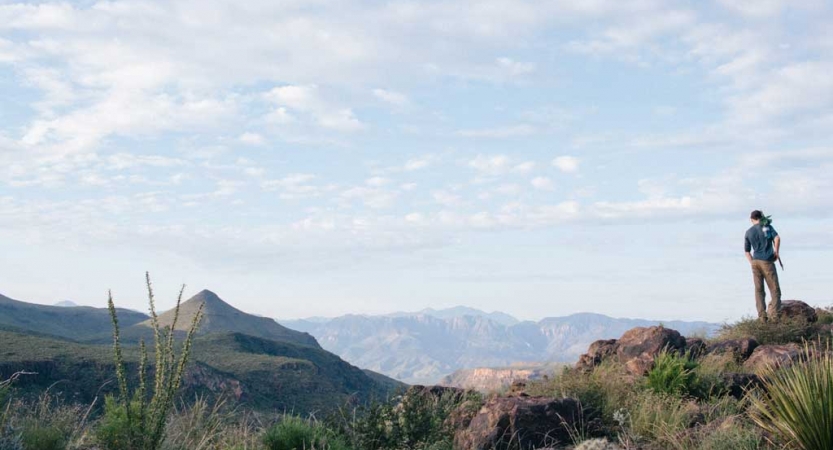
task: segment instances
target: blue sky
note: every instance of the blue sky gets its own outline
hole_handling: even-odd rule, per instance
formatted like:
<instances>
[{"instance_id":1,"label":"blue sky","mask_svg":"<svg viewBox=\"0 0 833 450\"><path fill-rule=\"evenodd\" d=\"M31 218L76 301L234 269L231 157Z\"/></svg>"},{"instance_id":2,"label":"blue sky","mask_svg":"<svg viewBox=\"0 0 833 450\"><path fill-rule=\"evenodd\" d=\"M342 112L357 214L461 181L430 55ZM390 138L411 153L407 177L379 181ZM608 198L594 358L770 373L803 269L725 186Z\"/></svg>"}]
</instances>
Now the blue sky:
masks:
<instances>
[{"instance_id":1,"label":"blue sky","mask_svg":"<svg viewBox=\"0 0 833 450\"><path fill-rule=\"evenodd\" d=\"M143 272L152 272L165 308L182 282L193 292L208 287L246 311L280 318L413 310L462 304L531 319L587 311L630 317L730 320L754 313L751 276L740 247L749 211L759 208L772 215L784 241L783 295L821 305L833 303L828 265L833 252L833 145L833 41L830 2L771 0L662 1L646 0L533 1L471 0L364 2L330 1L132 1L0 3L0 293L45 304L64 299L102 307L110 287L121 305L141 309Z\"/></svg>"}]
</instances>

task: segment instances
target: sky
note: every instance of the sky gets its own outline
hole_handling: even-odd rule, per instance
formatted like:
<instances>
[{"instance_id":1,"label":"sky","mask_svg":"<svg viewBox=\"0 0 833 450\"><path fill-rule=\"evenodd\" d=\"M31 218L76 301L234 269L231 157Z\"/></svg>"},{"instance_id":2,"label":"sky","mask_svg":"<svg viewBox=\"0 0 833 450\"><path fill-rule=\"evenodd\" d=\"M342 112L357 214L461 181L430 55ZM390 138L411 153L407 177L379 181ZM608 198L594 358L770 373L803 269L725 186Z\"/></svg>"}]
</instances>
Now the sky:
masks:
<instances>
[{"instance_id":1,"label":"sky","mask_svg":"<svg viewBox=\"0 0 833 450\"><path fill-rule=\"evenodd\" d=\"M365 314L465 305L533 320L585 311L621 317L723 321L755 314L751 274L741 243L753 208L771 215L783 241L783 296L819 305L832 305L833 199L833 5L823 0L594 0L248 1L136 0L19 3L0 0L0 294L47 305L64 299L104 307L109 288L120 306L145 310L144 272L152 273L160 308L172 307L179 285L187 284L186 295L208 288L244 311L279 318Z\"/></svg>"}]
</instances>

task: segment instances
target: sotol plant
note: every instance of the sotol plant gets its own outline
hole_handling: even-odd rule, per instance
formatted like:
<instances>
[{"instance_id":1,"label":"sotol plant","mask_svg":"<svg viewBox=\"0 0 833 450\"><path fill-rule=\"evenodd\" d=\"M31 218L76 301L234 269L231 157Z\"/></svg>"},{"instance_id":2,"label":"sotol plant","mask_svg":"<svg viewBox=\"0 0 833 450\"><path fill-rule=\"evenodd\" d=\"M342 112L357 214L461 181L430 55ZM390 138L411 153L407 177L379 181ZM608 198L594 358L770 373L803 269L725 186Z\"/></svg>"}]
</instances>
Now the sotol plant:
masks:
<instances>
[{"instance_id":1,"label":"sotol plant","mask_svg":"<svg viewBox=\"0 0 833 450\"><path fill-rule=\"evenodd\" d=\"M110 449L156 450L161 446L169 416L173 408L175 397L180 387L184 372L190 353L194 335L202 318L204 304L200 306L193 318L185 339L177 356L175 333L182 298L185 286L179 292L171 326L161 330L155 307L154 295L149 274L145 273L155 351L154 384L152 394L148 389L147 383L148 361L148 353L143 338L140 342L140 360L138 370L138 388L131 392L128 386L126 371L121 348L119 324L112 294L109 292L108 305L114 329L114 356L120 396L116 399L108 398L105 407L105 414L98 435L100 443Z\"/></svg>"},{"instance_id":2,"label":"sotol plant","mask_svg":"<svg viewBox=\"0 0 833 450\"><path fill-rule=\"evenodd\" d=\"M806 450L828 450L833 448L833 360L830 345L819 342L815 345L805 344L803 358L791 366L783 369L767 368L762 375L762 388L758 395L750 395L751 407L751 417L760 427L776 436L788 448Z\"/></svg>"}]
</instances>

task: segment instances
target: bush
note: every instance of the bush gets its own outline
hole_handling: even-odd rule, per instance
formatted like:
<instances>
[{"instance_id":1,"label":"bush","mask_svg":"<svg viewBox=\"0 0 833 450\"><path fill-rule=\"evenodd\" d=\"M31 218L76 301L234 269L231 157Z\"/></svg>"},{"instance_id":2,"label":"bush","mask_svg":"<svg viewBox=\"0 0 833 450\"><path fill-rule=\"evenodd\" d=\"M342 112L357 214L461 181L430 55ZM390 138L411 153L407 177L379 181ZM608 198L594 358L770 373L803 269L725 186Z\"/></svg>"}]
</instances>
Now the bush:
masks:
<instances>
[{"instance_id":1,"label":"bush","mask_svg":"<svg viewBox=\"0 0 833 450\"><path fill-rule=\"evenodd\" d=\"M47 450L61 450L77 447L83 441L88 409L77 405L67 405L62 401L46 392L33 401L16 400L7 404L6 423L0 430L0 449Z\"/></svg>"},{"instance_id":2,"label":"bush","mask_svg":"<svg viewBox=\"0 0 833 450\"><path fill-rule=\"evenodd\" d=\"M450 418L452 412L460 408L479 409L482 404L481 395L474 393L459 394L452 391L439 395L419 390L410 390L403 395L391 402L373 404L366 408L355 410L351 419L342 419L343 434L347 436L353 448L364 450L397 450L401 449L424 450L451 450L454 431Z\"/></svg>"},{"instance_id":3,"label":"bush","mask_svg":"<svg viewBox=\"0 0 833 450\"><path fill-rule=\"evenodd\" d=\"M152 329L154 337L155 365L154 387L151 394L146 382L148 354L143 339L140 343L140 359L138 372L139 386L131 393L128 386L126 372L121 350L119 324L112 294L108 297L108 307L113 324L114 356L120 395L117 399L113 397L108 398L105 407L105 416L100 433L101 443L106 449L114 450L127 448L139 450L157 450L162 443L171 410L180 387L186 365L189 358L194 335L202 318L204 305L200 305L193 319L178 356L175 347L175 333L181 302L185 287L181 289L176 303L172 325L161 331L155 308L155 301L149 274L145 274L151 318Z\"/></svg>"},{"instance_id":4,"label":"bush","mask_svg":"<svg viewBox=\"0 0 833 450\"><path fill-rule=\"evenodd\" d=\"M622 365L612 360L605 360L591 372L585 372L567 367L559 374L547 381L530 384L526 390L529 395L536 395L575 398L580 402L588 422L594 419L601 419L604 424L612 426L614 413L627 405L628 400L634 396L640 389L635 379L627 374Z\"/></svg>"},{"instance_id":5,"label":"bush","mask_svg":"<svg viewBox=\"0 0 833 450\"><path fill-rule=\"evenodd\" d=\"M808 322L802 317L790 318L783 317L775 321L762 322L753 318L746 318L734 324L727 324L722 326L718 333L718 339L722 340L754 337L760 345L796 343L801 343L805 341L815 339L819 334L818 324Z\"/></svg>"},{"instance_id":6,"label":"bush","mask_svg":"<svg viewBox=\"0 0 833 450\"><path fill-rule=\"evenodd\" d=\"M677 353L666 351L662 351L655 359L654 366L649 372L646 379L646 383L648 388L657 393L672 394L689 394L695 390L695 383L697 379L694 370L698 364L686 356L682 356Z\"/></svg>"},{"instance_id":7,"label":"bush","mask_svg":"<svg viewBox=\"0 0 833 450\"><path fill-rule=\"evenodd\" d=\"M267 430L263 437L263 443L267 450L350 450L343 438L324 426L311 420L305 420L299 417L286 415L278 423Z\"/></svg>"},{"instance_id":8,"label":"bush","mask_svg":"<svg viewBox=\"0 0 833 450\"><path fill-rule=\"evenodd\" d=\"M805 344L803 359L789 367L781 369L768 368L762 374L762 389L750 398L751 404L751 417L760 427L777 437L786 447L807 450L833 449L833 358L830 346Z\"/></svg>"}]
</instances>

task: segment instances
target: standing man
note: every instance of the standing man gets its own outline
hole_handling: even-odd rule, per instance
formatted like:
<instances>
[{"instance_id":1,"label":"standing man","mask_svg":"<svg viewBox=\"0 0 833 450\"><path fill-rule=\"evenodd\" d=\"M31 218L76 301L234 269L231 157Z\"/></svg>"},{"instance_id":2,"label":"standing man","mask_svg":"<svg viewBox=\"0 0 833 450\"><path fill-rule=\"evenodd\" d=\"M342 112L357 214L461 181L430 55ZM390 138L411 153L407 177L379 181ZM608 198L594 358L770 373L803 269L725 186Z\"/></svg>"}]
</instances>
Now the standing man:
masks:
<instances>
[{"instance_id":1,"label":"standing man","mask_svg":"<svg viewBox=\"0 0 833 450\"><path fill-rule=\"evenodd\" d=\"M751 213L750 219L753 225L747 231L745 235L745 254L752 267L753 277L755 288L756 304L759 320L765 322L770 318L776 321L781 305L781 291L775 263L779 258L780 237L768 220L763 223L764 217L762 211L756 210ZM764 281L769 288L771 297L768 310L765 303L766 295Z\"/></svg>"}]
</instances>

